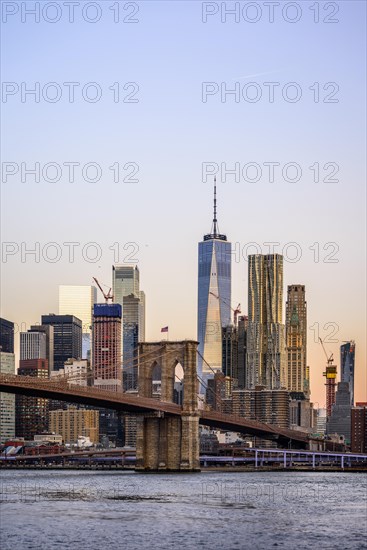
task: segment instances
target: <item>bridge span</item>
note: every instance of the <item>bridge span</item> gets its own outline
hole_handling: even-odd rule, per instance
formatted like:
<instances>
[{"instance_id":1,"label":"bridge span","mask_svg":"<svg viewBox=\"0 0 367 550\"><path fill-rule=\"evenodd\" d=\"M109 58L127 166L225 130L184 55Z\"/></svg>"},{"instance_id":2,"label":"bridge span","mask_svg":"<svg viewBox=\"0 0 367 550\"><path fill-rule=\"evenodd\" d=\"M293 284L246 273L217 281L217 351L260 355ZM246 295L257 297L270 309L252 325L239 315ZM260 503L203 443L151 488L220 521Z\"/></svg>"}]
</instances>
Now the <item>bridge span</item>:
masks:
<instances>
[{"instance_id":1,"label":"bridge span","mask_svg":"<svg viewBox=\"0 0 367 550\"><path fill-rule=\"evenodd\" d=\"M168 416L179 417L184 414L183 407L177 404L147 397L143 397L126 392L113 392L99 389L95 387L82 386L63 380L56 381L31 377L6 374L0 374L0 391L11 393L70 402L135 414L148 414L158 416ZM260 437L266 439L274 439L288 447L289 442L302 448L307 446L309 439L306 433L279 427L236 416L210 410L198 409L199 424L213 428L242 433L246 435Z\"/></svg>"}]
</instances>

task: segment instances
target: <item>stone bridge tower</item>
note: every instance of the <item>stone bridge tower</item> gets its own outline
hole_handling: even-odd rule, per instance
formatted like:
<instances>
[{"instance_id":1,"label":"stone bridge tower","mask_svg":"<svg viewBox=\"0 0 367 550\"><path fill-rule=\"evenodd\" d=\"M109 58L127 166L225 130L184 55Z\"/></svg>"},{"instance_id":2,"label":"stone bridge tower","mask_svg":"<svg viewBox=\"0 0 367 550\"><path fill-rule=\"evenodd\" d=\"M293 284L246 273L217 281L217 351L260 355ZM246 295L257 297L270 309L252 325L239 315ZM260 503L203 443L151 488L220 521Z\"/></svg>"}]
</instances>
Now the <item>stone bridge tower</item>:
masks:
<instances>
[{"instance_id":1,"label":"stone bridge tower","mask_svg":"<svg viewBox=\"0 0 367 550\"><path fill-rule=\"evenodd\" d=\"M176 342L163 341L163 342L139 343L139 364L138 377L139 397L152 397L153 372L160 371L161 379L161 391L160 400L174 403L175 368L180 363L184 371L183 385L183 392L182 413L181 417L175 416L142 415L137 418L136 470L157 471L196 471L200 470L199 449L199 419L197 391L197 349L198 343L194 341L184 341Z\"/></svg>"}]
</instances>

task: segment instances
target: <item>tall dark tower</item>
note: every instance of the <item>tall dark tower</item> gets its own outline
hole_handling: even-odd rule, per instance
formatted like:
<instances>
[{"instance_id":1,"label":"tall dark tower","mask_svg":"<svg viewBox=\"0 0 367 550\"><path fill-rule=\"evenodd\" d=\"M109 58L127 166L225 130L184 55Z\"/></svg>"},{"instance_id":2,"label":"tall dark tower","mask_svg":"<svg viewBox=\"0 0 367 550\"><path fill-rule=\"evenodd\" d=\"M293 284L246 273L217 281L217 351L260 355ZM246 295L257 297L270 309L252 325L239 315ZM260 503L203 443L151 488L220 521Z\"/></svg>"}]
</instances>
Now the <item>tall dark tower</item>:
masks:
<instances>
[{"instance_id":1,"label":"tall dark tower","mask_svg":"<svg viewBox=\"0 0 367 550\"><path fill-rule=\"evenodd\" d=\"M199 342L198 349L199 353L198 370L200 376L209 377L213 376L213 370L218 371L222 369L222 327L229 325L231 317L231 243L227 241L226 235L219 233L217 213L216 178L214 180L214 203L212 229L211 233L204 235L203 241L198 244L198 317L197 338Z\"/></svg>"}]
</instances>

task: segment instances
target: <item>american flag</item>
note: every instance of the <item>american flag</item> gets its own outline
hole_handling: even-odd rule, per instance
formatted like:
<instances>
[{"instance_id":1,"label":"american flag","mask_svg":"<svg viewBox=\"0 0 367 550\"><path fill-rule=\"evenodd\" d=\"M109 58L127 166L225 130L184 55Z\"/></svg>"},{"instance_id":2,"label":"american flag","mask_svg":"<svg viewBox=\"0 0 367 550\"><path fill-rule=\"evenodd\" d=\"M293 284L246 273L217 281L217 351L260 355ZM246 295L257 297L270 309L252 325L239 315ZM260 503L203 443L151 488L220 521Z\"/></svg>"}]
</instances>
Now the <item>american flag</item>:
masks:
<instances>
[{"instance_id":1,"label":"american flag","mask_svg":"<svg viewBox=\"0 0 367 550\"><path fill-rule=\"evenodd\" d=\"M168 334L168 326L164 327L161 328L161 333L167 332Z\"/></svg>"}]
</instances>

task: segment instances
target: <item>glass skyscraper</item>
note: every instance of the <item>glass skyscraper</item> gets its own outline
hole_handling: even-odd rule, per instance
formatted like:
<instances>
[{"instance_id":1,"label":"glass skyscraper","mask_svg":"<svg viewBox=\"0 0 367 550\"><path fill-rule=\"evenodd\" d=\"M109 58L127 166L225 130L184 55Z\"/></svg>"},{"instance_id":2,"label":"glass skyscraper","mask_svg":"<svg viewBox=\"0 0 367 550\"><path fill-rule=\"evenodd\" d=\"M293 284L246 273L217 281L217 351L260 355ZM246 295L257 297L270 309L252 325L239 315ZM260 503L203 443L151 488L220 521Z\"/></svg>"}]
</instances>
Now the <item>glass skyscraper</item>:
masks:
<instances>
[{"instance_id":1,"label":"glass skyscraper","mask_svg":"<svg viewBox=\"0 0 367 550\"><path fill-rule=\"evenodd\" d=\"M64 368L64 364L69 358L80 359L82 354L82 321L78 318L72 315L60 315L51 314L47 315L42 315L41 320L42 325L52 325L54 328L54 370L57 371L62 368Z\"/></svg>"},{"instance_id":2,"label":"glass skyscraper","mask_svg":"<svg viewBox=\"0 0 367 550\"><path fill-rule=\"evenodd\" d=\"M222 327L229 326L231 319L231 243L227 241L226 235L219 233L216 211L216 182L214 182L214 214L211 234L204 235L203 241L198 244L198 316L197 337L199 344L198 373L205 378L212 377L214 371L222 370Z\"/></svg>"},{"instance_id":3,"label":"glass skyscraper","mask_svg":"<svg viewBox=\"0 0 367 550\"><path fill-rule=\"evenodd\" d=\"M354 404L354 381L355 359L355 341L351 341L345 343L340 346L341 368L341 382L345 382L349 384L350 402L351 406L355 405Z\"/></svg>"},{"instance_id":4,"label":"glass skyscraper","mask_svg":"<svg viewBox=\"0 0 367 550\"><path fill-rule=\"evenodd\" d=\"M139 342L145 341L145 293L140 290L140 274L137 266L127 265L117 265L112 268L113 291L114 301L122 306L122 346L123 368L123 384L125 390L131 390L137 387L137 347Z\"/></svg>"}]
</instances>

